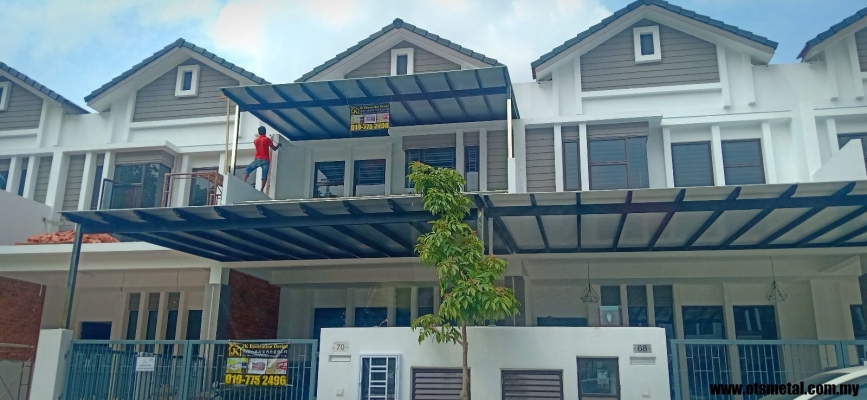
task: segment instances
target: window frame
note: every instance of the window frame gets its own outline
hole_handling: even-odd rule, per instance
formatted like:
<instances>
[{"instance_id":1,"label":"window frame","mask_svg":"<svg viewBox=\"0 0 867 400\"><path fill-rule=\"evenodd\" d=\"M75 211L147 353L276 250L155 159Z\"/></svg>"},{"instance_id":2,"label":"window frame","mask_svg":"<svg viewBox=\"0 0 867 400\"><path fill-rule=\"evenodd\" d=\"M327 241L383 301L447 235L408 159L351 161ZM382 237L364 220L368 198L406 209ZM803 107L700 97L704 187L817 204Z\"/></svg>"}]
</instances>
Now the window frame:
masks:
<instances>
[{"instance_id":1,"label":"window frame","mask_svg":"<svg viewBox=\"0 0 867 400\"><path fill-rule=\"evenodd\" d=\"M680 188L689 187L701 187L714 186L716 185L715 178L713 156L712 143L709 141L692 141L690 142L675 142L671 143L671 165L674 182L674 187ZM674 148L677 146L688 146L691 145L706 145L707 147L711 181L709 185L687 186L680 186L677 182L677 176L675 166Z\"/></svg>"},{"instance_id":2,"label":"window frame","mask_svg":"<svg viewBox=\"0 0 867 400\"><path fill-rule=\"evenodd\" d=\"M384 158L373 158L371 159L366 159L354 160L353 165L352 188L351 193L351 197L383 196L388 192L387 188L388 174L388 159ZM359 171L361 163L366 163L364 162L377 163L381 163L383 166L383 176L381 185L383 186L383 193L374 195L357 195L357 189L359 185ZM344 181L345 179L345 172L344 174Z\"/></svg>"},{"instance_id":3,"label":"window frame","mask_svg":"<svg viewBox=\"0 0 867 400\"><path fill-rule=\"evenodd\" d=\"M648 183L647 187L633 187L632 182L633 180L630 171L630 165L631 163L629 151L629 139L638 138L645 138L644 149L646 155L648 136L638 135L636 136L604 137L588 139L587 146L587 153L588 160L587 167L588 171L589 187L590 190L612 190L635 189L640 189L649 188L649 156L646 157L647 161L645 168L648 173ZM594 189L593 175L592 172L594 166L608 166L611 165L626 165L626 177L627 179L625 188L609 189ZM601 142L603 141L622 141L624 145L625 160L621 161L614 161L594 162L591 143L596 142ZM579 160L579 167L581 166Z\"/></svg>"},{"instance_id":4,"label":"window frame","mask_svg":"<svg viewBox=\"0 0 867 400\"><path fill-rule=\"evenodd\" d=\"M198 87L200 72L200 65L182 65L177 68L176 82L175 93L175 97L193 97L198 95ZM183 77L186 72L192 72L191 82L191 86L189 90L183 90Z\"/></svg>"},{"instance_id":5,"label":"window frame","mask_svg":"<svg viewBox=\"0 0 867 400\"><path fill-rule=\"evenodd\" d=\"M317 179L319 172L319 164L343 164L343 176L342 185L339 185L344 189L339 194L335 193L331 193L335 196L333 198L337 198L344 197L345 192L346 180L346 164L345 160L335 160L331 161L315 161L313 167L312 189L311 198L332 198L333 197L324 197L317 196L320 183ZM321 186L333 187L338 185L323 185ZM330 180L328 183L332 183Z\"/></svg>"},{"instance_id":6,"label":"window frame","mask_svg":"<svg viewBox=\"0 0 867 400\"><path fill-rule=\"evenodd\" d=\"M452 161L452 166L449 168L457 170L457 147L431 147L429 148L416 148L404 150L405 159L405 185L404 189L405 193L414 193L414 184L409 180L408 176L411 172L410 163L414 161L418 161L428 165L426 162L426 157L428 153L434 150L443 151L451 151ZM418 152L419 160L410 160L410 152ZM467 161L465 157L465 164L466 166ZM466 150L465 152L465 156L466 158Z\"/></svg>"},{"instance_id":7,"label":"window frame","mask_svg":"<svg viewBox=\"0 0 867 400\"><path fill-rule=\"evenodd\" d=\"M4 81L0 83L0 90L2 90L2 93L0 93L0 111L6 111L8 108L9 101L11 90L11 81Z\"/></svg>"},{"instance_id":8,"label":"window frame","mask_svg":"<svg viewBox=\"0 0 867 400\"><path fill-rule=\"evenodd\" d=\"M358 359L359 360L358 369L359 373L358 378L359 387L358 400L364 399L363 394L365 389L363 385L364 373L364 359L366 358L370 359L379 358L394 358L395 362L394 385L395 399L400 398L400 385L401 353L360 353ZM388 379L386 379L386 389L388 384L387 383ZM387 375L387 367L386 369L386 377ZM386 368L387 366L387 360L386 362ZM387 388L386 390L386 396L387 394Z\"/></svg>"},{"instance_id":9,"label":"window frame","mask_svg":"<svg viewBox=\"0 0 867 400\"><path fill-rule=\"evenodd\" d=\"M465 181L466 181L465 190L469 192L476 192L480 191L480 178L481 168L480 145L464 145L464 165L463 173ZM475 190L471 190L470 181L470 174L475 172ZM470 171L472 162L475 162L475 171ZM474 150L475 154L471 154Z\"/></svg>"},{"instance_id":10,"label":"window frame","mask_svg":"<svg viewBox=\"0 0 867 400\"><path fill-rule=\"evenodd\" d=\"M633 29L634 55L636 64L659 62L661 61L661 52L659 28L658 24L653 26L637 27ZM654 52L651 54L643 55L641 51L641 35L651 34L653 38Z\"/></svg>"},{"instance_id":11,"label":"window frame","mask_svg":"<svg viewBox=\"0 0 867 400\"><path fill-rule=\"evenodd\" d=\"M576 138L577 139L565 139L562 141L563 161L562 163L563 167L563 191L581 191L582 182L581 173L581 155L580 157L581 149L580 140ZM574 144L576 147L575 155L578 166L577 177L577 187L568 186L570 176L567 172L567 154L571 154L567 150L567 144ZM589 151L588 153L588 159L589 157Z\"/></svg>"},{"instance_id":12,"label":"window frame","mask_svg":"<svg viewBox=\"0 0 867 400\"><path fill-rule=\"evenodd\" d=\"M767 170L764 163L764 159L763 144L761 139L751 138L750 139L746 139L724 140L720 141L720 152L722 156L723 177L727 177L726 172L728 168L761 167L762 171L762 182L758 183L751 183L757 185L767 184L768 180L767 174ZM739 143L741 142L753 142L758 143L758 148L759 160L758 164L732 164L730 165L726 163L725 152L723 149L724 145L728 143ZM728 179L726 179L725 185L731 185ZM737 184L741 186L746 184Z\"/></svg>"},{"instance_id":13,"label":"window frame","mask_svg":"<svg viewBox=\"0 0 867 400\"><path fill-rule=\"evenodd\" d=\"M581 360L602 360L613 361L615 364L617 372L615 383L616 391L615 395L592 393L586 393L588 397L597 397L613 399L620 399L622 395L620 362L618 357L588 356L578 356L576 359L576 367L578 382L579 399L584 397L585 394L582 389L581 380Z\"/></svg>"},{"instance_id":14,"label":"window frame","mask_svg":"<svg viewBox=\"0 0 867 400\"><path fill-rule=\"evenodd\" d=\"M398 76L397 71L397 62L398 56L403 55L407 56L407 71L406 75L410 75L414 74L414 48L402 48L398 49L391 49L391 61L390 72L391 76Z\"/></svg>"}]
</instances>

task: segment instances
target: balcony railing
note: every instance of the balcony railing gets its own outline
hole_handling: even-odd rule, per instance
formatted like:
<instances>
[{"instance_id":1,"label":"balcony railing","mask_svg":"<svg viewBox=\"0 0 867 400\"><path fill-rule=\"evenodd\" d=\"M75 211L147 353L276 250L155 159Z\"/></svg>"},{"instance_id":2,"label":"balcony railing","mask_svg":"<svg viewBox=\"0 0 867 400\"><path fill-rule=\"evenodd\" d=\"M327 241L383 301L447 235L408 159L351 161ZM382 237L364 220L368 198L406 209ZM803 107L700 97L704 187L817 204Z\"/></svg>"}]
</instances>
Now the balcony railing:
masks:
<instances>
[{"instance_id":1,"label":"balcony railing","mask_svg":"<svg viewBox=\"0 0 867 400\"><path fill-rule=\"evenodd\" d=\"M99 209L113 209L136 208L141 208L142 200L143 185L140 183L133 184L120 182L115 180L107 178L103 180L101 199Z\"/></svg>"}]
</instances>

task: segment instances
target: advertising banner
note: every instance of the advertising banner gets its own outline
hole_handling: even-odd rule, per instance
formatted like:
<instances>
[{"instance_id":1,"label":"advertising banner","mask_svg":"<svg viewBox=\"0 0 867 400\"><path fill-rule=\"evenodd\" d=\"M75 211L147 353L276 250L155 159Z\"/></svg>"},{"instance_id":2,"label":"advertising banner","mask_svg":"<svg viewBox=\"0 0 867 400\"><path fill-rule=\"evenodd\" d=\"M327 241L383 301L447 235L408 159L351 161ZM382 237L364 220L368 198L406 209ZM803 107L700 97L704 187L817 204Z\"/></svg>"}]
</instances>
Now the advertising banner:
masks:
<instances>
[{"instance_id":1,"label":"advertising banner","mask_svg":"<svg viewBox=\"0 0 867 400\"><path fill-rule=\"evenodd\" d=\"M289 342L275 342L271 343L253 342L228 342L228 353L224 383L228 385L269 386L291 386L292 382L288 381L288 364Z\"/></svg>"},{"instance_id":2,"label":"advertising banner","mask_svg":"<svg viewBox=\"0 0 867 400\"><path fill-rule=\"evenodd\" d=\"M388 103L385 104L350 106L350 133L359 132L367 132L371 131L388 130L390 126L390 106Z\"/></svg>"}]
</instances>

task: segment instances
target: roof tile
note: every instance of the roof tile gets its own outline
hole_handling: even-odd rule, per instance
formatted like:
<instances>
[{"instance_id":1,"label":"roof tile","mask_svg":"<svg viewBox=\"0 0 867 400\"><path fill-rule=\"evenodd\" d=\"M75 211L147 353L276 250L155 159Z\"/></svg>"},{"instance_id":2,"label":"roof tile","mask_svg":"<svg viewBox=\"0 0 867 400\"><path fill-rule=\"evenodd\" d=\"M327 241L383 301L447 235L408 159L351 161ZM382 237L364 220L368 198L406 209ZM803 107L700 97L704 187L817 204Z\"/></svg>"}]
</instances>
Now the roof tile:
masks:
<instances>
[{"instance_id":1,"label":"roof tile","mask_svg":"<svg viewBox=\"0 0 867 400\"><path fill-rule=\"evenodd\" d=\"M812 48L818 45L834 35L835 34L845 28L866 17L867 17L867 6L854 14L846 18L842 21L832 26L827 30L820 33L815 37L806 42L804 47L797 57L803 59Z\"/></svg>"},{"instance_id":2,"label":"roof tile","mask_svg":"<svg viewBox=\"0 0 867 400\"><path fill-rule=\"evenodd\" d=\"M316 67L299 78L294 82L303 82L316 75L363 47L369 43L394 29L405 29L424 38L462 53L470 56L473 58L486 63L494 62L493 66L503 66L499 62L482 54L465 48L428 31L417 27L398 18L390 24L344 51L333 58Z\"/></svg>"},{"instance_id":3,"label":"roof tile","mask_svg":"<svg viewBox=\"0 0 867 400\"><path fill-rule=\"evenodd\" d=\"M0 62L0 70L4 71L28 85L41 93L58 102L67 110L79 114L88 114L89 111L51 90L22 73L2 62Z\"/></svg>"},{"instance_id":4,"label":"roof tile","mask_svg":"<svg viewBox=\"0 0 867 400\"><path fill-rule=\"evenodd\" d=\"M161 49L105 84L95 90L83 99L88 102L94 99L147 65L172 50L181 47L190 49L198 53L205 55L225 68L235 71L242 75L247 71L228 62L205 49L183 39L182 37ZM270 84L266 80L251 73L248 78L259 84Z\"/></svg>"},{"instance_id":5,"label":"roof tile","mask_svg":"<svg viewBox=\"0 0 867 400\"><path fill-rule=\"evenodd\" d=\"M557 47L552 51L545 54L531 64L534 78L536 74L536 68L570 47L585 39L593 33L603 28L627 13L641 6L657 6L695 20L715 26L750 40L771 48L776 49L779 43L770 40L760 35L756 35L751 32L743 30L725 23L669 3L663 0L636 0L631 3L600 22Z\"/></svg>"}]
</instances>

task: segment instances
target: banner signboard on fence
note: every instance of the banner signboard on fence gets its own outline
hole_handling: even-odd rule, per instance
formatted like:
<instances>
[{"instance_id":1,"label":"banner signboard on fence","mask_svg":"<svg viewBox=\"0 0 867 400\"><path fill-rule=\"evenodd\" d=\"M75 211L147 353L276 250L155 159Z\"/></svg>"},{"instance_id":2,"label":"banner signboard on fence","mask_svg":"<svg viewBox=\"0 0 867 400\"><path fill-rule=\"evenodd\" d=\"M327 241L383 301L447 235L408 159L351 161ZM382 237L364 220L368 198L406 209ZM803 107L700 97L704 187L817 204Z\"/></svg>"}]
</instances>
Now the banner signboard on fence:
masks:
<instances>
[{"instance_id":1,"label":"banner signboard on fence","mask_svg":"<svg viewBox=\"0 0 867 400\"><path fill-rule=\"evenodd\" d=\"M374 131L388 130L390 126L390 105L387 103L383 104L350 106L350 134L357 133L367 133Z\"/></svg>"},{"instance_id":2,"label":"banner signboard on fence","mask_svg":"<svg viewBox=\"0 0 867 400\"><path fill-rule=\"evenodd\" d=\"M228 385L266 386L291 386L292 382L288 381L288 372L289 341L282 342L229 342L225 377L224 382Z\"/></svg>"}]
</instances>

